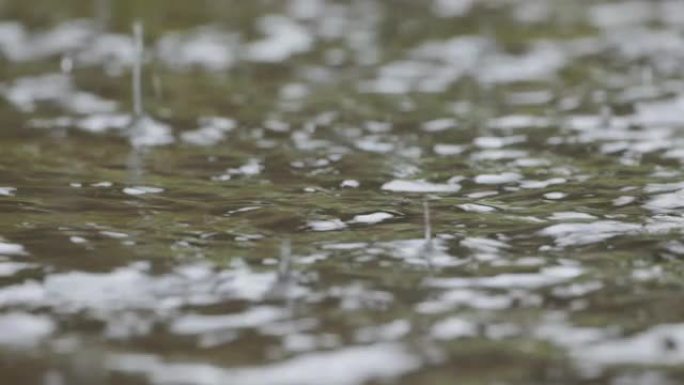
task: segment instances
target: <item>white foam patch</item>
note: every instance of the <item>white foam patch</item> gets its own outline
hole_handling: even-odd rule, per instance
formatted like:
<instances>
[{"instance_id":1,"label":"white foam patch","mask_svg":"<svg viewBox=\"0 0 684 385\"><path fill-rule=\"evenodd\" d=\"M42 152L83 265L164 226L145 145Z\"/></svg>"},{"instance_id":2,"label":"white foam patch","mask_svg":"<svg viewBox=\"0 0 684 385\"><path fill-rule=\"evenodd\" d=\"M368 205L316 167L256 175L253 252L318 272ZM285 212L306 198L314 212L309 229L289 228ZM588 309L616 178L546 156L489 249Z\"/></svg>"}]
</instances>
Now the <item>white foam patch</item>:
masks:
<instances>
[{"instance_id":1,"label":"white foam patch","mask_svg":"<svg viewBox=\"0 0 684 385\"><path fill-rule=\"evenodd\" d=\"M477 335L477 326L472 322L459 318L453 317L437 322L431 329L430 334L433 338L441 340L448 340L465 337L471 337Z\"/></svg>"},{"instance_id":2,"label":"white foam patch","mask_svg":"<svg viewBox=\"0 0 684 385\"><path fill-rule=\"evenodd\" d=\"M636 198L632 196L621 196L619 197L614 199L612 202L614 206L619 207L625 206L630 204L637 200L636 199Z\"/></svg>"},{"instance_id":3,"label":"white foam patch","mask_svg":"<svg viewBox=\"0 0 684 385\"><path fill-rule=\"evenodd\" d=\"M340 187L345 188L356 188L360 187L360 182L356 180L352 179L349 179L345 180L340 183Z\"/></svg>"},{"instance_id":4,"label":"white foam patch","mask_svg":"<svg viewBox=\"0 0 684 385\"><path fill-rule=\"evenodd\" d=\"M309 221L307 224L310 229L314 231L324 232L327 231L333 231L342 230L346 228L347 226L344 222L339 219L334 219L330 220L321 220Z\"/></svg>"},{"instance_id":5,"label":"white foam patch","mask_svg":"<svg viewBox=\"0 0 684 385\"><path fill-rule=\"evenodd\" d=\"M111 356L108 363L112 370L145 375L149 381L155 384L190 383L201 385L221 385L226 384L259 385L267 384L274 385L359 385L367 382L389 380L419 369L422 365L421 360L407 351L405 347L397 343L383 343L374 345L351 347L338 350L303 354L285 361L257 367L226 369L206 364L180 363L166 363L153 356L139 355L117 355Z\"/></svg>"},{"instance_id":6,"label":"white foam patch","mask_svg":"<svg viewBox=\"0 0 684 385\"><path fill-rule=\"evenodd\" d=\"M213 177L214 180L228 180L235 176L244 176L248 177L258 175L265 169L263 163L259 159L253 158L250 159L244 164L239 167L235 168L228 169L224 174Z\"/></svg>"},{"instance_id":7,"label":"white foam patch","mask_svg":"<svg viewBox=\"0 0 684 385\"><path fill-rule=\"evenodd\" d=\"M644 205L645 208L654 212L660 212L658 213L675 211L677 212L684 207L684 189L673 192L656 195L647 201Z\"/></svg>"},{"instance_id":8,"label":"white foam patch","mask_svg":"<svg viewBox=\"0 0 684 385\"><path fill-rule=\"evenodd\" d=\"M428 242L424 239L409 239L405 240L401 240L385 242L378 244L385 252L388 252L391 257L399 259L408 264L427 267L444 267L457 266L465 263L465 261L449 254L446 244L441 239L433 239Z\"/></svg>"},{"instance_id":9,"label":"white foam patch","mask_svg":"<svg viewBox=\"0 0 684 385\"><path fill-rule=\"evenodd\" d=\"M250 309L242 313L225 315L205 315L193 314L183 315L173 321L170 327L172 333L184 335L190 335L229 330L233 329L252 328L274 322L283 318L287 313L276 307L264 306L258 306Z\"/></svg>"},{"instance_id":10,"label":"white foam patch","mask_svg":"<svg viewBox=\"0 0 684 385\"><path fill-rule=\"evenodd\" d=\"M165 190L157 187L145 186L134 186L132 187L127 187L123 189L123 192L128 195L132 195L136 196L138 195L157 194L161 193Z\"/></svg>"},{"instance_id":11,"label":"white foam patch","mask_svg":"<svg viewBox=\"0 0 684 385\"><path fill-rule=\"evenodd\" d=\"M475 183L482 184L496 185L501 184L506 184L515 182L519 181L522 177L521 175L516 173L510 172L506 172L501 174L485 174L479 175L474 178Z\"/></svg>"},{"instance_id":12,"label":"white foam patch","mask_svg":"<svg viewBox=\"0 0 684 385\"><path fill-rule=\"evenodd\" d=\"M657 326L637 334L623 338L600 341L577 349L574 354L580 362L585 362L589 365L597 365L601 366L633 364L638 365L681 365L684 361L684 352L681 348L684 344L684 324L666 324ZM668 340L676 348L668 348L666 344Z\"/></svg>"},{"instance_id":13,"label":"white foam patch","mask_svg":"<svg viewBox=\"0 0 684 385\"><path fill-rule=\"evenodd\" d=\"M209 146L214 145L224 140L227 133L233 130L236 126L236 122L232 119L216 117L212 117L210 118L204 118L200 120L200 127L195 130L183 132L181 135L182 140L187 143L200 146Z\"/></svg>"},{"instance_id":14,"label":"white foam patch","mask_svg":"<svg viewBox=\"0 0 684 385\"><path fill-rule=\"evenodd\" d=\"M598 218L593 215L586 213L567 211L569 212L556 212L547 218L556 221L579 221L594 220Z\"/></svg>"},{"instance_id":15,"label":"white foam patch","mask_svg":"<svg viewBox=\"0 0 684 385\"><path fill-rule=\"evenodd\" d=\"M530 128L537 128L544 127L550 124L550 120L548 118L529 115L507 115L490 120L489 125L494 128L505 130L516 130Z\"/></svg>"},{"instance_id":16,"label":"white foam patch","mask_svg":"<svg viewBox=\"0 0 684 385\"><path fill-rule=\"evenodd\" d=\"M20 111L29 113L34 111L40 103L50 103L55 104L71 112L78 114L110 113L116 110L117 103L87 92L77 90L70 77L62 74L47 74L31 77L18 78L11 83L0 86L0 94Z\"/></svg>"},{"instance_id":17,"label":"white foam patch","mask_svg":"<svg viewBox=\"0 0 684 385\"><path fill-rule=\"evenodd\" d=\"M453 193L458 192L462 187L458 184L442 184L432 183L422 180L393 180L382 185L381 189L383 190L395 192L422 193Z\"/></svg>"},{"instance_id":18,"label":"white foam patch","mask_svg":"<svg viewBox=\"0 0 684 385\"><path fill-rule=\"evenodd\" d=\"M426 284L431 287L446 288L459 288L478 287L500 289L522 288L533 289L559 284L579 277L583 272L582 268L575 266L555 266L543 268L537 273L508 273L487 277L465 278L432 278L426 280Z\"/></svg>"},{"instance_id":19,"label":"white foam patch","mask_svg":"<svg viewBox=\"0 0 684 385\"><path fill-rule=\"evenodd\" d=\"M246 55L249 60L257 62L281 62L296 54L300 54L310 50L314 42L312 34L301 25L286 17L278 15L270 15L264 17L259 20L259 28L267 35L265 39L249 44L246 49Z\"/></svg>"},{"instance_id":20,"label":"white foam patch","mask_svg":"<svg viewBox=\"0 0 684 385\"><path fill-rule=\"evenodd\" d=\"M554 75L565 66L569 59L565 50L555 44L546 42L541 42L532 46L528 51L521 55L512 55L500 53L494 55L476 73L480 80L486 83L509 83L530 80L538 81L541 79L548 79Z\"/></svg>"},{"instance_id":21,"label":"white foam patch","mask_svg":"<svg viewBox=\"0 0 684 385\"><path fill-rule=\"evenodd\" d=\"M411 325L409 321L404 319L398 319L388 323L376 326L365 327L357 330L355 334L355 340L366 342L387 341L395 341L400 339L407 335L411 330Z\"/></svg>"},{"instance_id":22,"label":"white foam patch","mask_svg":"<svg viewBox=\"0 0 684 385\"><path fill-rule=\"evenodd\" d=\"M461 145L447 144L434 144L433 151L438 155L445 156L449 156L458 155L462 153L466 150L466 146Z\"/></svg>"},{"instance_id":23,"label":"white foam patch","mask_svg":"<svg viewBox=\"0 0 684 385\"><path fill-rule=\"evenodd\" d=\"M24 62L40 60L78 50L94 32L92 24L84 20L71 20L59 24L52 29L31 34L20 24L16 22L0 22L0 51L8 60L16 62Z\"/></svg>"},{"instance_id":24,"label":"white foam patch","mask_svg":"<svg viewBox=\"0 0 684 385\"><path fill-rule=\"evenodd\" d=\"M466 14L470 11L473 6L475 2L474 0L433 0L431 8L434 14L439 17L453 17L462 16Z\"/></svg>"},{"instance_id":25,"label":"white foam patch","mask_svg":"<svg viewBox=\"0 0 684 385\"><path fill-rule=\"evenodd\" d=\"M130 35L106 33L102 33L91 37L92 43L84 46L77 52L75 58L77 63L91 66L100 65L104 66L107 74L116 75L122 74L126 69L131 67L136 62L137 53L133 39Z\"/></svg>"},{"instance_id":26,"label":"white foam patch","mask_svg":"<svg viewBox=\"0 0 684 385\"><path fill-rule=\"evenodd\" d=\"M238 40L236 36L222 32L216 28L205 27L186 32L165 34L157 44L157 53L166 65L174 69L187 70L194 68L199 68L211 71L223 71L232 67L236 60L236 53Z\"/></svg>"},{"instance_id":27,"label":"white foam patch","mask_svg":"<svg viewBox=\"0 0 684 385\"><path fill-rule=\"evenodd\" d=\"M384 212L377 212L375 213L358 215L354 216L350 223L365 224L375 224L390 219L394 217L392 214Z\"/></svg>"},{"instance_id":28,"label":"white foam patch","mask_svg":"<svg viewBox=\"0 0 684 385\"><path fill-rule=\"evenodd\" d=\"M504 147L511 144L522 143L526 141L526 137L521 135L516 136L504 137L479 137L474 140L474 143L477 147L491 149L496 149Z\"/></svg>"},{"instance_id":29,"label":"white foam patch","mask_svg":"<svg viewBox=\"0 0 684 385\"><path fill-rule=\"evenodd\" d=\"M53 333L55 326L52 320L45 316L39 316L26 313L11 313L7 314L0 314L0 330L3 330L0 334L0 346L5 346L13 348L28 348L38 344L42 340L48 337Z\"/></svg>"},{"instance_id":30,"label":"white foam patch","mask_svg":"<svg viewBox=\"0 0 684 385\"><path fill-rule=\"evenodd\" d=\"M553 185L563 184L568 181L564 178L552 178L547 180L537 181L533 181L529 180L527 181L523 181L520 185L521 188L530 189L541 189L546 188Z\"/></svg>"},{"instance_id":31,"label":"white foam patch","mask_svg":"<svg viewBox=\"0 0 684 385\"><path fill-rule=\"evenodd\" d=\"M75 126L84 131L94 133L104 133L111 130L122 131L131 126L132 119L130 114L116 113L98 113L96 114L92 114L75 121Z\"/></svg>"},{"instance_id":32,"label":"white foam patch","mask_svg":"<svg viewBox=\"0 0 684 385\"><path fill-rule=\"evenodd\" d=\"M624 235L634 234L644 230L643 226L636 224L605 220L607 221L598 221L590 223L566 223L554 225L543 229L539 234L554 238L556 245L563 247L588 245L604 241L617 236Z\"/></svg>"},{"instance_id":33,"label":"white foam patch","mask_svg":"<svg viewBox=\"0 0 684 385\"><path fill-rule=\"evenodd\" d=\"M9 277L13 276L21 271L35 266L35 265L24 263L14 262L0 261L0 277Z\"/></svg>"},{"instance_id":34,"label":"white foam patch","mask_svg":"<svg viewBox=\"0 0 684 385\"><path fill-rule=\"evenodd\" d=\"M17 244L12 243L0 242L0 255L22 255L26 254L26 251L23 245Z\"/></svg>"},{"instance_id":35,"label":"white foam patch","mask_svg":"<svg viewBox=\"0 0 684 385\"><path fill-rule=\"evenodd\" d=\"M636 1L623 1L605 4L597 4L590 7L589 12L590 19L595 26L607 29L611 29L632 26L643 23L655 16L654 8L648 2Z\"/></svg>"},{"instance_id":36,"label":"white foam patch","mask_svg":"<svg viewBox=\"0 0 684 385\"><path fill-rule=\"evenodd\" d=\"M559 200L564 198L567 197L567 194L562 192L550 192L544 194L544 198L550 200Z\"/></svg>"},{"instance_id":37,"label":"white foam patch","mask_svg":"<svg viewBox=\"0 0 684 385\"><path fill-rule=\"evenodd\" d=\"M466 204L462 204L458 205L458 207L467 212L482 213L487 213L496 211L496 208L491 206L484 205L471 203L464 203Z\"/></svg>"},{"instance_id":38,"label":"white foam patch","mask_svg":"<svg viewBox=\"0 0 684 385\"><path fill-rule=\"evenodd\" d=\"M131 130L130 141L134 147L148 147L168 145L175 141L171 127L148 116L144 116L133 123Z\"/></svg>"},{"instance_id":39,"label":"white foam patch","mask_svg":"<svg viewBox=\"0 0 684 385\"><path fill-rule=\"evenodd\" d=\"M22 284L0 288L0 306L8 306L17 305L29 308L49 308L58 313L75 313L84 312L97 319L114 322L114 315L122 312L149 311L156 316L164 318L174 316L175 310L183 306L214 304L230 300L243 300L253 302L264 300L277 281L277 274L273 272L254 272L243 267L217 271L212 265L206 264L183 265L176 268L169 274L158 276L148 275L145 264L134 264L105 273L74 272L58 273L47 276L43 282L28 281ZM289 288L289 295L298 296L304 294L304 288L294 285Z\"/></svg>"},{"instance_id":40,"label":"white foam patch","mask_svg":"<svg viewBox=\"0 0 684 385\"><path fill-rule=\"evenodd\" d=\"M438 119L425 122L421 125L421 130L428 132L439 132L454 128L458 126L458 124L455 119L451 118L441 118L443 119Z\"/></svg>"},{"instance_id":41,"label":"white foam patch","mask_svg":"<svg viewBox=\"0 0 684 385\"><path fill-rule=\"evenodd\" d=\"M476 290L465 288L458 288L445 291L436 298L419 303L416 307L416 311L423 314L432 314L449 312L461 307L486 310L501 310L510 308L513 298L507 295L490 295L485 293L481 290Z\"/></svg>"}]
</instances>

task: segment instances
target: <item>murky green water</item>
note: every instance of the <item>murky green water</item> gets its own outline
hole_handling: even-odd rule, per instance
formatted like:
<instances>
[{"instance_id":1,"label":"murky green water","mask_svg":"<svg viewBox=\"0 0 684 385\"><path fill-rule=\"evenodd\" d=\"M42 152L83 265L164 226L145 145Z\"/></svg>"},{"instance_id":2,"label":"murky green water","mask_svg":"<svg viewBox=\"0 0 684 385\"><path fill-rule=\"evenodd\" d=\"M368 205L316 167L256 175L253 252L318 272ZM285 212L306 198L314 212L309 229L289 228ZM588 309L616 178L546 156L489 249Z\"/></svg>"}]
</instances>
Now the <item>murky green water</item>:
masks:
<instances>
[{"instance_id":1,"label":"murky green water","mask_svg":"<svg viewBox=\"0 0 684 385\"><path fill-rule=\"evenodd\" d=\"M650 1L476 0L105 1L4 0L0 2L0 372L2 384L360 385L365 384L677 384L684 380L683 234L684 184L684 3L677 0ZM133 71L140 57L130 28L139 19L144 29L140 113L135 115Z\"/></svg>"}]
</instances>

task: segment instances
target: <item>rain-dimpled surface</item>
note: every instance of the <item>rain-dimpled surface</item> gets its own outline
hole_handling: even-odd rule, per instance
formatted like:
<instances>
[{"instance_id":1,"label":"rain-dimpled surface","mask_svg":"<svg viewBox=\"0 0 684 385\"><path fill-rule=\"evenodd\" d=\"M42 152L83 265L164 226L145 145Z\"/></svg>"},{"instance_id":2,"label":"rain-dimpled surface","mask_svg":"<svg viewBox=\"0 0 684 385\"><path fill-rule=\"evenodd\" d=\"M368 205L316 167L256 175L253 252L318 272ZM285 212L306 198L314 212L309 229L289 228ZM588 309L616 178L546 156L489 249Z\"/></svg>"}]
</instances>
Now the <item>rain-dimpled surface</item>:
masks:
<instances>
[{"instance_id":1,"label":"rain-dimpled surface","mask_svg":"<svg viewBox=\"0 0 684 385\"><path fill-rule=\"evenodd\" d=\"M676 384L684 382L684 318L682 289L684 245L684 2L677 0L429 0L423 1L331 0L243 1L118 0L26 1L0 1L0 380L1 384L307 385L422 384ZM143 55L130 28L136 19L145 27ZM141 100L132 98L134 68L141 68Z\"/></svg>"}]
</instances>

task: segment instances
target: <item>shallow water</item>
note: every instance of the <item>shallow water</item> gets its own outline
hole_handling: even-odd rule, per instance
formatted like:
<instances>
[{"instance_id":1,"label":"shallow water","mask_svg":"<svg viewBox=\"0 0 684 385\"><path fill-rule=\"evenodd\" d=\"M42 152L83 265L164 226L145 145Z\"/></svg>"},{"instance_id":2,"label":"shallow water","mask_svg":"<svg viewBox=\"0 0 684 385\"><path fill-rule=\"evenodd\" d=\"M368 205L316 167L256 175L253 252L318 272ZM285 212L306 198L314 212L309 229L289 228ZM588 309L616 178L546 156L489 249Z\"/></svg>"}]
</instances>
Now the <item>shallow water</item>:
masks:
<instances>
[{"instance_id":1,"label":"shallow water","mask_svg":"<svg viewBox=\"0 0 684 385\"><path fill-rule=\"evenodd\" d=\"M424 1L316 0L262 1L0 0L0 303L0 373L7 384L272 384L276 385L447 384L675 384L684 381L684 314L682 310L684 161L684 3L679 1L451 0ZM137 19L144 28L144 54L141 58L131 27ZM140 82L132 82L139 62Z\"/></svg>"}]
</instances>

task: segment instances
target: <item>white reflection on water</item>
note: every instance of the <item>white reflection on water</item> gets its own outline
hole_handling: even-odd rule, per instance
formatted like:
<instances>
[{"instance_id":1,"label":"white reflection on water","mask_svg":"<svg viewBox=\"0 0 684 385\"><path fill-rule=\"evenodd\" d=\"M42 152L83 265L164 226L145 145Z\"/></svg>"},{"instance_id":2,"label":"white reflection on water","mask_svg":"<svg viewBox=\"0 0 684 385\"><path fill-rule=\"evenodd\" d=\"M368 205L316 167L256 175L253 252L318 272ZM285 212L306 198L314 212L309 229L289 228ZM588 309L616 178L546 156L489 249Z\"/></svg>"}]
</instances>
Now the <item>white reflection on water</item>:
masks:
<instances>
[{"instance_id":1,"label":"white reflection on water","mask_svg":"<svg viewBox=\"0 0 684 385\"><path fill-rule=\"evenodd\" d=\"M421 365L421 360L407 351L400 343L385 343L366 346L356 346L325 352L305 354L280 362L261 367L226 369L206 364L165 362L153 356L138 355L132 354L111 356L108 361L108 366L113 370L145 375L153 384L191 383L201 385L237 384L254 385L270 384L275 385L318 385L323 383L333 385L354 385L376 380L388 380L418 369Z\"/></svg>"}]
</instances>

